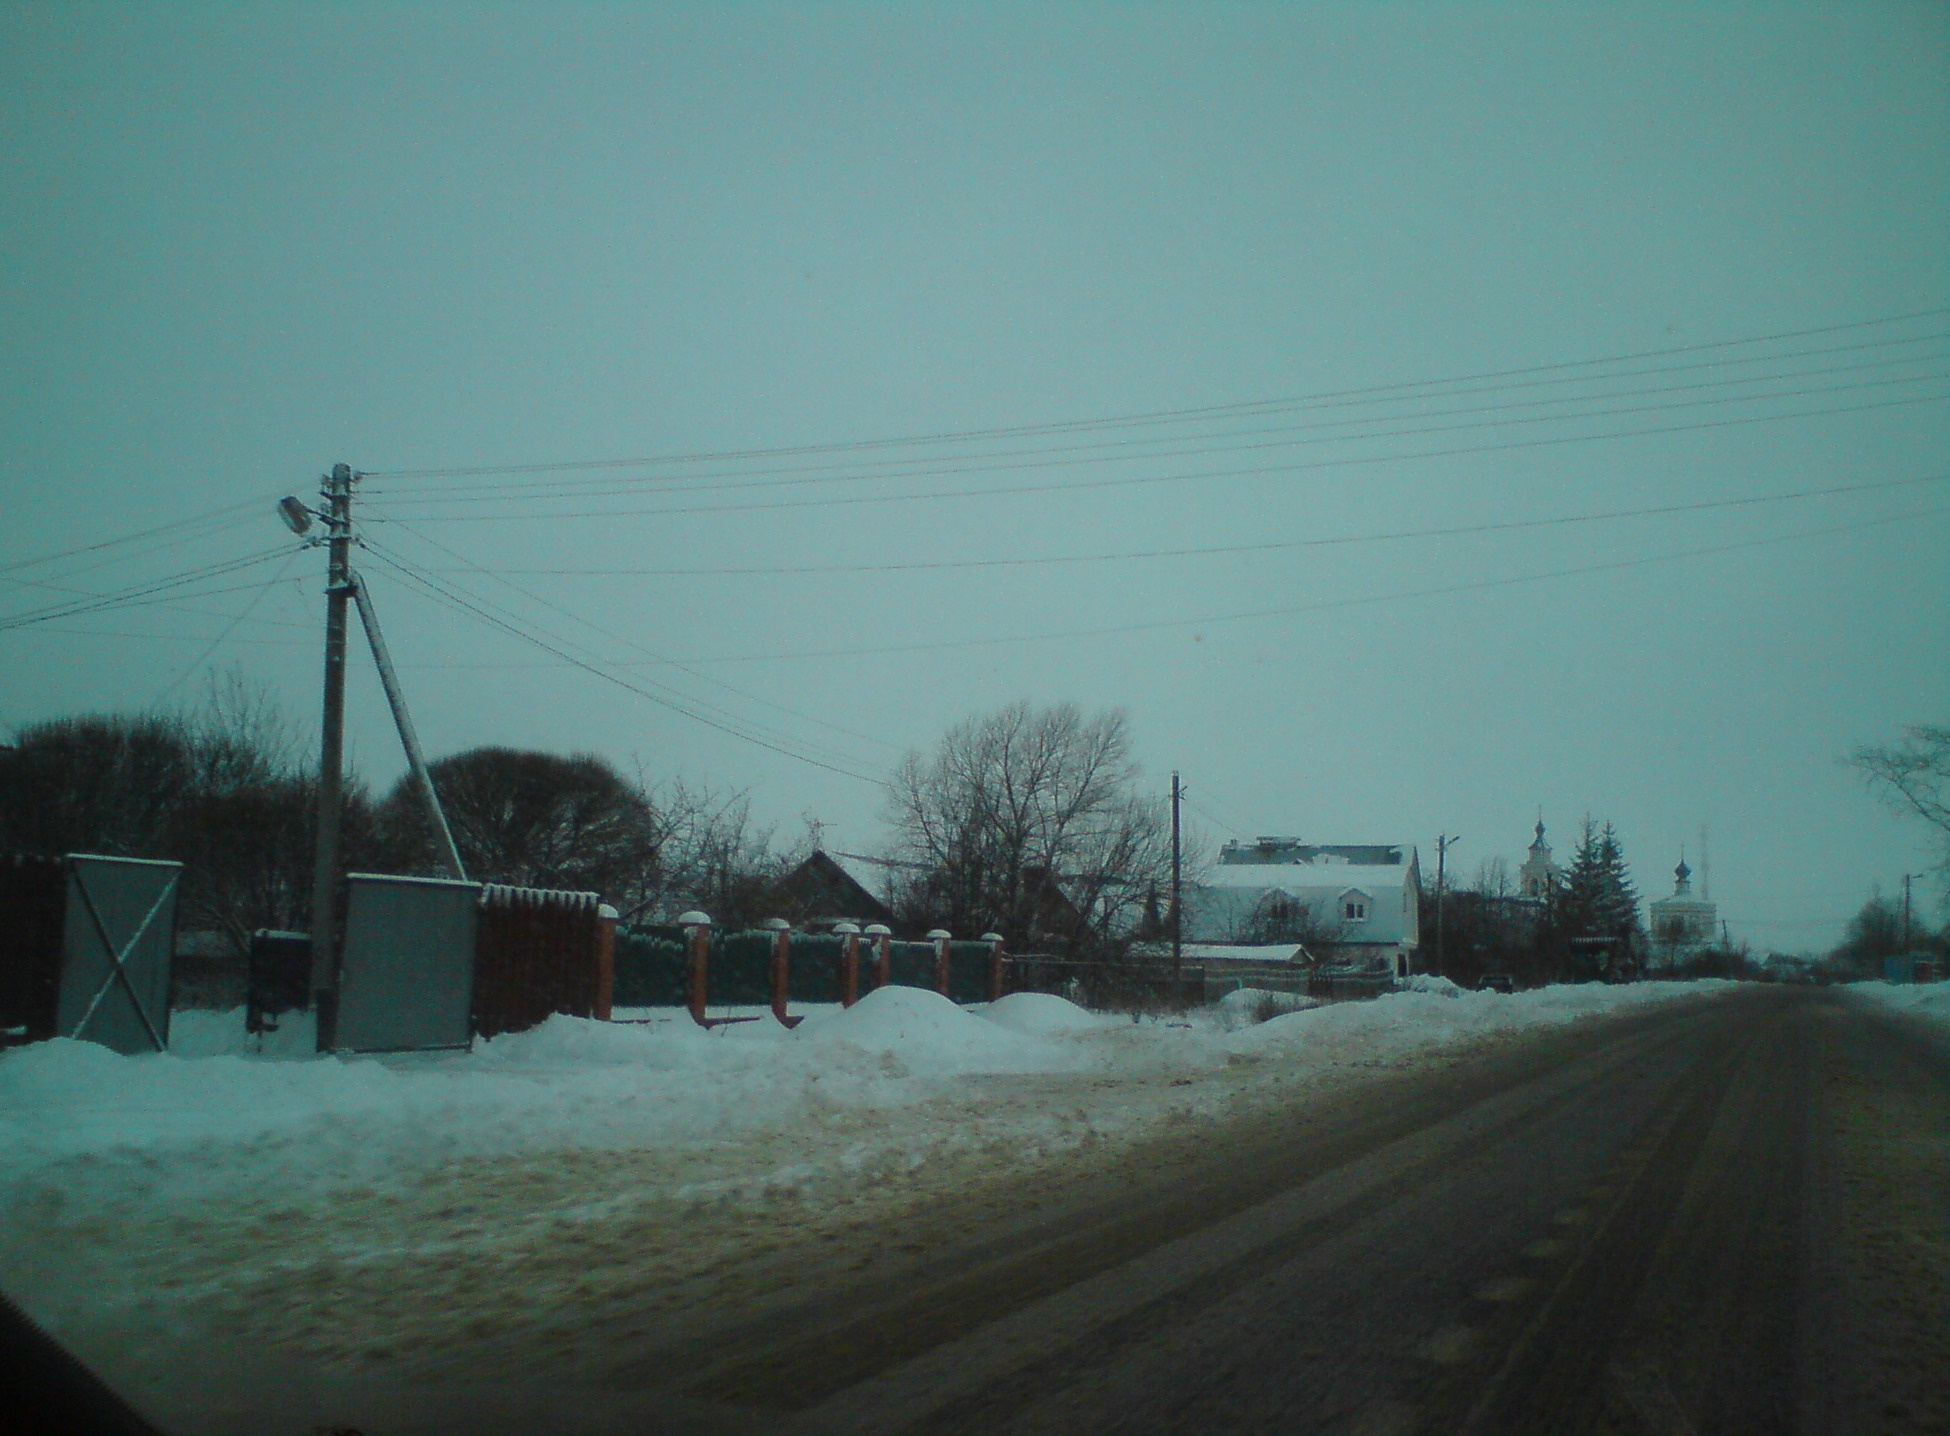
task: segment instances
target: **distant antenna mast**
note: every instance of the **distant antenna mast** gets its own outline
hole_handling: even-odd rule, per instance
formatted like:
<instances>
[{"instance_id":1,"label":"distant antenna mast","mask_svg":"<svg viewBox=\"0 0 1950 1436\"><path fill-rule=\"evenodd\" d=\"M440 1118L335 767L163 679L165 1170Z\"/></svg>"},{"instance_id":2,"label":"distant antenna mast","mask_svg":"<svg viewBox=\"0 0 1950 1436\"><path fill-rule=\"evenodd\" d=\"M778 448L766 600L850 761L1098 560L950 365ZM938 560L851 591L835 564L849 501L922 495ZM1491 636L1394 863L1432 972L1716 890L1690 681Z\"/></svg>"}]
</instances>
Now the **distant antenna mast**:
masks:
<instances>
[{"instance_id":1,"label":"distant antenna mast","mask_svg":"<svg viewBox=\"0 0 1950 1436\"><path fill-rule=\"evenodd\" d=\"M1699 849L1701 860L1702 890L1701 901L1711 901L1710 862L1708 843L1708 826L1702 823L1699 830Z\"/></svg>"}]
</instances>

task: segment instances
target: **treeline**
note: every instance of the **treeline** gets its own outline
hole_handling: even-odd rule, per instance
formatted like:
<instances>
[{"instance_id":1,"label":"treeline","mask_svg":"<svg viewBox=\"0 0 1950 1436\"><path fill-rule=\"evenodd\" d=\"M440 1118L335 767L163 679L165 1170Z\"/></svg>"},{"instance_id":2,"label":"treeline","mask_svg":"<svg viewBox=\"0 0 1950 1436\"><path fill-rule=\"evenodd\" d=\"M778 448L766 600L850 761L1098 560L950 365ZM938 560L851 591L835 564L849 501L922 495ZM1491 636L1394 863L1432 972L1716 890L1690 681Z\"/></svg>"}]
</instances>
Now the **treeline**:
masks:
<instances>
[{"instance_id":1,"label":"treeline","mask_svg":"<svg viewBox=\"0 0 1950 1436\"><path fill-rule=\"evenodd\" d=\"M1907 954L1934 955L1939 964L1950 961L1950 925L1938 927L1929 922L1929 915L1912 902L1907 914L1902 898L1877 892L1873 893L1851 919L1839 944L1827 956L1825 965L1832 975L1843 980L1881 976L1886 958Z\"/></svg>"},{"instance_id":2,"label":"treeline","mask_svg":"<svg viewBox=\"0 0 1950 1436\"><path fill-rule=\"evenodd\" d=\"M0 756L0 852L87 853L175 859L186 865L179 900L179 930L219 934L232 956L241 958L255 928L305 930L309 922L316 795L315 760L271 700L233 676L196 709L163 713L75 716L24 726ZM700 903L729 922L754 921L783 866L769 831L753 823L747 800L673 782L654 788L599 757L483 747L445 757L430 769L469 877L479 881L598 891L631 922ZM415 874L440 873L422 809L406 778L378 798L355 776L346 783L343 818L346 869Z\"/></svg>"},{"instance_id":3,"label":"treeline","mask_svg":"<svg viewBox=\"0 0 1950 1436\"><path fill-rule=\"evenodd\" d=\"M891 778L884 813L892 839L879 855L897 927L918 933L940 926L965 936L996 929L1017 949L1098 955L1112 948L1170 881L1169 816L1162 801L1141 794L1127 720L1120 710L1088 716L1074 705L1034 706L1023 701L955 725L930 754L912 753ZM0 851L162 857L185 863L178 930L218 934L230 957L241 960L255 929L308 929L316 798L315 757L270 699L233 672L193 710L80 716L27 725L0 754ZM776 888L803 852L780 849L772 829L755 823L746 797L624 772L603 757L485 746L432 762L429 773L468 876L476 881L594 891L618 908L625 924L670 920L689 907L706 910L721 927L749 926L771 916ZM445 872L427 814L409 777L377 796L354 775L345 784L342 837L345 869L435 876Z\"/></svg>"}]
</instances>

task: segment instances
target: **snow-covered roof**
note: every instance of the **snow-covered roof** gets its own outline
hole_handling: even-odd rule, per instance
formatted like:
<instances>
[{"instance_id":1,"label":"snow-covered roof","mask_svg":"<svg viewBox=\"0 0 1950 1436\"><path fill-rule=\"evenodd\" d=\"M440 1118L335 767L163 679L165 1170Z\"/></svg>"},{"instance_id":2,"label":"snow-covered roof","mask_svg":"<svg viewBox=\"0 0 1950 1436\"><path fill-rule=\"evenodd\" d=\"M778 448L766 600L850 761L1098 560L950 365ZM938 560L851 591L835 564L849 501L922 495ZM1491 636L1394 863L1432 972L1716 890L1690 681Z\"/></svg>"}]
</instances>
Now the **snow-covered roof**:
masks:
<instances>
[{"instance_id":1,"label":"snow-covered roof","mask_svg":"<svg viewBox=\"0 0 1950 1436\"><path fill-rule=\"evenodd\" d=\"M1283 963L1307 960L1306 949L1300 944L1291 942L1268 944L1224 944L1185 942L1182 946L1182 958L1187 961L1208 962L1250 962ZM1134 945L1132 953L1150 959L1171 957L1171 948L1169 942L1150 942Z\"/></svg>"},{"instance_id":2,"label":"snow-covered roof","mask_svg":"<svg viewBox=\"0 0 1950 1436\"><path fill-rule=\"evenodd\" d=\"M884 903L889 899L897 864L877 860L863 855L826 850L826 855L848 877L876 899Z\"/></svg>"},{"instance_id":3,"label":"snow-covered roof","mask_svg":"<svg viewBox=\"0 0 1950 1436\"><path fill-rule=\"evenodd\" d=\"M1408 882L1411 870L1408 863L1381 865L1285 863L1253 864L1216 864L1205 874L1204 885L1213 888L1261 890L1279 889L1298 896L1303 893L1337 893L1357 888L1372 895L1377 891L1401 889Z\"/></svg>"}]
</instances>

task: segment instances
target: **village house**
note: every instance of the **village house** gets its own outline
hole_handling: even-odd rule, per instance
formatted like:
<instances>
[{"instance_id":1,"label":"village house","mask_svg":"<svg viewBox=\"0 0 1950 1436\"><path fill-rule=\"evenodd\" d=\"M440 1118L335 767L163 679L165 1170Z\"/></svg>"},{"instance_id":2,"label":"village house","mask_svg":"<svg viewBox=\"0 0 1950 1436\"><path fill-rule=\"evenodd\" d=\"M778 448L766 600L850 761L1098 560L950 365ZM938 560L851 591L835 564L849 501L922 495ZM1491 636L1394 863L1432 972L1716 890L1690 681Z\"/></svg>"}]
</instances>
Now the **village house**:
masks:
<instances>
[{"instance_id":1,"label":"village house","mask_svg":"<svg viewBox=\"0 0 1950 1436\"><path fill-rule=\"evenodd\" d=\"M1248 945L1300 944L1320 965L1407 976L1419 943L1419 861L1413 846L1308 844L1296 838L1262 837L1250 842L1227 842L1205 881L1185 895L1185 939L1202 944Z\"/></svg>"},{"instance_id":2,"label":"village house","mask_svg":"<svg viewBox=\"0 0 1950 1436\"><path fill-rule=\"evenodd\" d=\"M836 923L851 922L859 926L893 923L893 914L888 900L889 870L886 864L849 854L834 854L817 848L772 887L768 904L774 915L785 918L801 931L829 931Z\"/></svg>"}]
</instances>

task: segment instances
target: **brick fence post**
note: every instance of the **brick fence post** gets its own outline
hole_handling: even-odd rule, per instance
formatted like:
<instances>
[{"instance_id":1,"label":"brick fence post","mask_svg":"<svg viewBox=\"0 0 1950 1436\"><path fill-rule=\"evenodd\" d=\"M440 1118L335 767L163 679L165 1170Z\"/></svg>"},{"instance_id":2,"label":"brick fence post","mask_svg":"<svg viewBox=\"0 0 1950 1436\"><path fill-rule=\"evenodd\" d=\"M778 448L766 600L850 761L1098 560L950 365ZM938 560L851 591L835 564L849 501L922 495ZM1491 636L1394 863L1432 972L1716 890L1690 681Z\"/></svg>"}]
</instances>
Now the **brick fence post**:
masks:
<instances>
[{"instance_id":1,"label":"brick fence post","mask_svg":"<svg viewBox=\"0 0 1950 1436\"><path fill-rule=\"evenodd\" d=\"M951 935L947 930L938 928L929 931L926 936L935 945L935 990L946 998L950 992L950 957Z\"/></svg>"},{"instance_id":2,"label":"brick fence post","mask_svg":"<svg viewBox=\"0 0 1950 1436\"><path fill-rule=\"evenodd\" d=\"M705 1013L708 993L708 967L711 927L711 919L701 911L689 911L680 916L679 924L685 928L688 960L686 990L687 1004L694 1021L700 1026L708 1026Z\"/></svg>"},{"instance_id":3,"label":"brick fence post","mask_svg":"<svg viewBox=\"0 0 1950 1436\"><path fill-rule=\"evenodd\" d=\"M891 929L883 924L875 923L865 929L865 935L872 938L875 946L875 984L877 988L889 985L891 981Z\"/></svg>"},{"instance_id":4,"label":"brick fence post","mask_svg":"<svg viewBox=\"0 0 1950 1436\"><path fill-rule=\"evenodd\" d=\"M860 927L849 921L843 921L834 925L833 932L843 940L839 961L840 999L843 1007L851 1007L858 999L858 970Z\"/></svg>"},{"instance_id":5,"label":"brick fence post","mask_svg":"<svg viewBox=\"0 0 1950 1436\"><path fill-rule=\"evenodd\" d=\"M990 945L989 964L989 998L991 1002L998 1001L1003 996L1004 964L1004 939L1000 933L989 932L983 934L981 940Z\"/></svg>"},{"instance_id":6,"label":"brick fence post","mask_svg":"<svg viewBox=\"0 0 1950 1436\"><path fill-rule=\"evenodd\" d=\"M776 1020L783 1026L794 1026L788 1015L789 996L791 931L789 923L780 917L765 920L764 927L773 933L773 944L769 967L771 1010Z\"/></svg>"}]
</instances>

